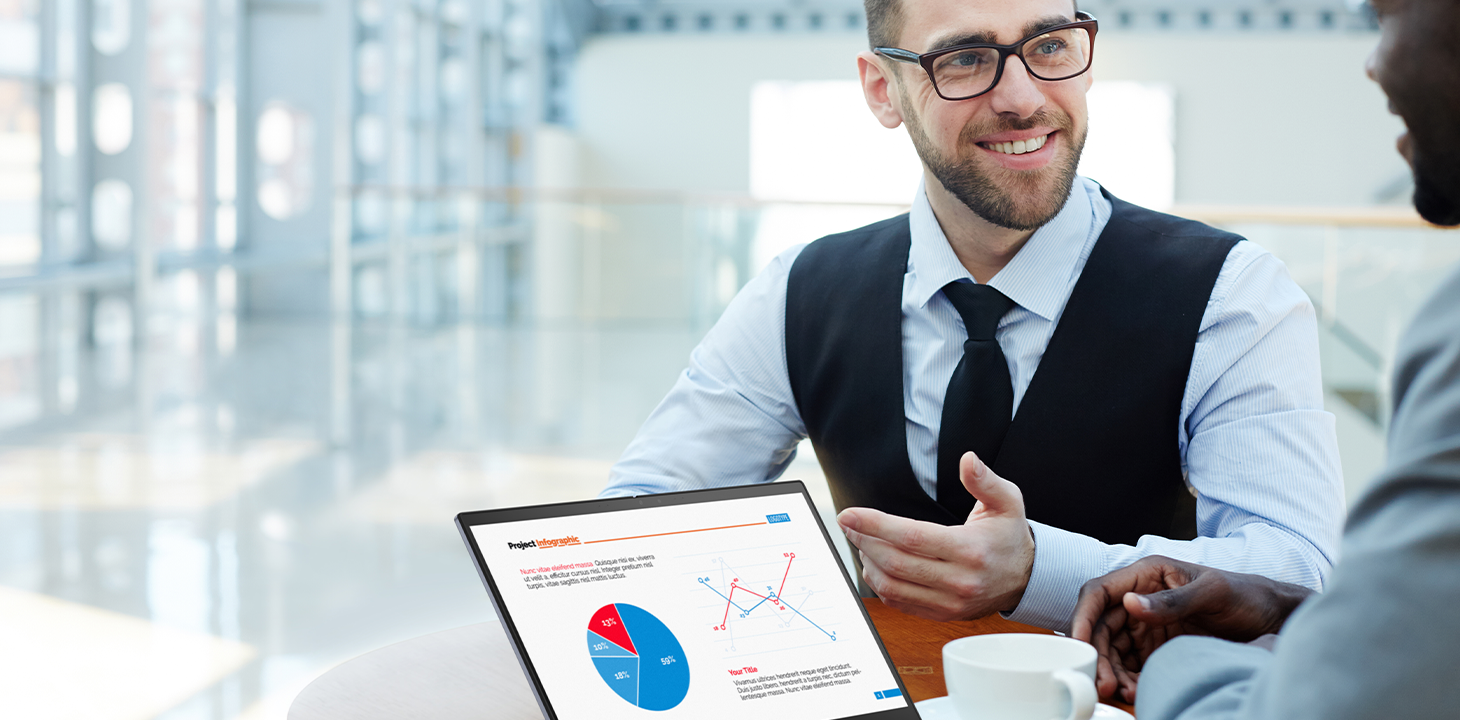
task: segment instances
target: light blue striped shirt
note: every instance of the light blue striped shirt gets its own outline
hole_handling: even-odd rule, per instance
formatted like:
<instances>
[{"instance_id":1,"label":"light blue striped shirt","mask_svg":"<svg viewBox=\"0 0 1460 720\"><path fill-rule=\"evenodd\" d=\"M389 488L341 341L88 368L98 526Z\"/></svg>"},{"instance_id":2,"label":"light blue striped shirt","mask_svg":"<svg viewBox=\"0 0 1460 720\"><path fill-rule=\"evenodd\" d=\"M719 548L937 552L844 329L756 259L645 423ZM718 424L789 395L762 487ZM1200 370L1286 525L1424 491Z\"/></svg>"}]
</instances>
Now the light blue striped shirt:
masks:
<instances>
[{"instance_id":1,"label":"light blue striped shirt","mask_svg":"<svg viewBox=\"0 0 1460 720\"><path fill-rule=\"evenodd\" d=\"M1213 289L1201 323L1175 436L1189 485L1198 492L1198 538L1187 542L1146 535L1134 546L1112 544L1032 521L1037 553L1030 583L1012 620L1063 630L1083 583L1146 555L1159 554L1233 571L1258 574L1319 589L1336 556L1345 510L1333 415L1324 411L1314 307L1277 258L1252 242L1240 242L1230 251ZM644 494L776 480L786 468L806 432L792 394L786 367L784 333L787 276L803 245L781 254L740 292L691 356L689 366L614 466L604 496ZM902 295L906 438L913 471L924 490L935 497L937 444L943 397L967 337L961 318L939 290L951 280L972 279L949 245L921 186L910 211L911 249ZM1000 322L996 336L1009 362L1016 412L1090 253L1113 211L1095 182L1080 177L1060 214L1037 231L990 284L1018 303Z\"/></svg>"}]
</instances>

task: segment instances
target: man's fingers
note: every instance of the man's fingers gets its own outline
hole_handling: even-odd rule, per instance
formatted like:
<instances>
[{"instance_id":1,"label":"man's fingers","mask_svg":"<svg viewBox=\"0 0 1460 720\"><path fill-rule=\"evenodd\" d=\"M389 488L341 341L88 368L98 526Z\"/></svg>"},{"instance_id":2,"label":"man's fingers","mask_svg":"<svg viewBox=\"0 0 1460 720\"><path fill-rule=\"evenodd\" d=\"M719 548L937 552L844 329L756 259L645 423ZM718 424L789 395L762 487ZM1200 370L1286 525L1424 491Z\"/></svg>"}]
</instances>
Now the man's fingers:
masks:
<instances>
[{"instance_id":1,"label":"man's fingers","mask_svg":"<svg viewBox=\"0 0 1460 720\"><path fill-rule=\"evenodd\" d=\"M1071 638L1087 642L1091 641L1097 621L1102 615L1110 604L1110 594L1104 586L1091 581L1082 588L1071 622Z\"/></svg>"},{"instance_id":2,"label":"man's fingers","mask_svg":"<svg viewBox=\"0 0 1460 720\"><path fill-rule=\"evenodd\" d=\"M1165 587L1161 582L1163 572L1158 564L1143 560L1086 582L1082 588L1071 621L1072 638L1088 640L1090 629L1107 612L1108 608L1121 606L1123 597L1129 593L1161 589Z\"/></svg>"},{"instance_id":3,"label":"man's fingers","mask_svg":"<svg viewBox=\"0 0 1460 720\"><path fill-rule=\"evenodd\" d=\"M1128 647L1130 643L1125 631L1126 616L1122 608L1114 607L1094 625L1089 643L1097 650L1096 686L1101 697L1109 697L1117 690L1119 681L1114 668L1122 662L1119 646L1124 645Z\"/></svg>"},{"instance_id":4,"label":"man's fingers","mask_svg":"<svg viewBox=\"0 0 1460 720\"><path fill-rule=\"evenodd\" d=\"M955 609L946 608L940 600L941 596L932 589L924 586L888 575L863 552L862 556L864 580L887 605L908 614L940 621L958 619Z\"/></svg>"},{"instance_id":5,"label":"man's fingers","mask_svg":"<svg viewBox=\"0 0 1460 720\"><path fill-rule=\"evenodd\" d=\"M1025 509L1021 491L1018 486L998 476L973 452L966 452L960 459L959 468L960 478L965 488L982 506L982 513L977 507L970 519L977 515L1005 515L1016 516L1022 520L1025 516Z\"/></svg>"},{"instance_id":6,"label":"man's fingers","mask_svg":"<svg viewBox=\"0 0 1460 720\"><path fill-rule=\"evenodd\" d=\"M1119 688L1119 682L1112 667L1110 660L1104 654L1097 656L1095 685L1098 697L1108 698Z\"/></svg>"},{"instance_id":7,"label":"man's fingers","mask_svg":"<svg viewBox=\"0 0 1460 720\"><path fill-rule=\"evenodd\" d=\"M907 552L893 544L875 537L863 536L857 546L862 555L864 566L873 565L881 572L891 577L925 586L936 586L942 583L947 563L936 559Z\"/></svg>"},{"instance_id":8,"label":"man's fingers","mask_svg":"<svg viewBox=\"0 0 1460 720\"><path fill-rule=\"evenodd\" d=\"M1116 671L1121 696L1127 704L1134 704L1136 699L1138 683L1140 673L1122 669Z\"/></svg>"},{"instance_id":9,"label":"man's fingers","mask_svg":"<svg viewBox=\"0 0 1460 720\"><path fill-rule=\"evenodd\" d=\"M861 538L874 538L882 540L907 552L930 557L949 557L955 550L948 528L938 524L903 518L867 508L848 508L838 515L837 521L854 545L861 546Z\"/></svg>"}]
</instances>

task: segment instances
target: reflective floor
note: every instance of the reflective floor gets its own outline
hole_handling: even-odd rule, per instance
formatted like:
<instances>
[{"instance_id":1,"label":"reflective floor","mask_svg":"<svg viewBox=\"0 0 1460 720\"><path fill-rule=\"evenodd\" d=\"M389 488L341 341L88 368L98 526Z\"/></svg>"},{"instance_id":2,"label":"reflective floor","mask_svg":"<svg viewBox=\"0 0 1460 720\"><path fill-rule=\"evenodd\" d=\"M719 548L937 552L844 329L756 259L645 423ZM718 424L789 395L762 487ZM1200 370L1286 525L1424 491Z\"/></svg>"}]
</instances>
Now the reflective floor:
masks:
<instances>
[{"instance_id":1,"label":"reflective floor","mask_svg":"<svg viewBox=\"0 0 1460 720\"><path fill-rule=\"evenodd\" d=\"M591 498L604 483L608 467L682 368L700 330L664 326L512 329L468 326L424 330L389 326L238 322L230 315L154 319L144 351L132 351L130 343L78 342L67 336L63 297L32 297L40 346L0 363L0 383L58 388L22 408L23 393L9 393L12 420L0 438L0 679L0 718L283 718L290 701L312 678L343 660L395 641L492 617L492 610L451 519L466 509ZM802 459L792 474L820 478L814 464Z\"/></svg>"}]
</instances>

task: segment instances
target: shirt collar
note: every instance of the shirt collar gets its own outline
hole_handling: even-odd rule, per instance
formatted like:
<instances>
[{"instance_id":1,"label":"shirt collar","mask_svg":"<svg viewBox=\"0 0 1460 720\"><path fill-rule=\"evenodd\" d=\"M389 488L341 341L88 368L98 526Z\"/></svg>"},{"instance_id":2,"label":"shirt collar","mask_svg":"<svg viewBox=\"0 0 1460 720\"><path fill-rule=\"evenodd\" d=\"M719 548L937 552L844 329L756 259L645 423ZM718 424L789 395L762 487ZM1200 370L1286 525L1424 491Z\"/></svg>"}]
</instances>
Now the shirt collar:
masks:
<instances>
[{"instance_id":1,"label":"shirt collar","mask_svg":"<svg viewBox=\"0 0 1460 720\"><path fill-rule=\"evenodd\" d=\"M1076 268L1094 245L1097 229L1102 229L1109 214L1108 204L1101 195L1098 183L1078 176L1066 204L1052 220L1037 230L1009 263L988 283L1026 309L1052 322L1066 301ZM973 280L949 244L927 198L925 185L920 182L910 213L911 246L908 269L916 300L921 308L947 283L962 279ZM1107 206L1101 218L1101 205Z\"/></svg>"}]
</instances>

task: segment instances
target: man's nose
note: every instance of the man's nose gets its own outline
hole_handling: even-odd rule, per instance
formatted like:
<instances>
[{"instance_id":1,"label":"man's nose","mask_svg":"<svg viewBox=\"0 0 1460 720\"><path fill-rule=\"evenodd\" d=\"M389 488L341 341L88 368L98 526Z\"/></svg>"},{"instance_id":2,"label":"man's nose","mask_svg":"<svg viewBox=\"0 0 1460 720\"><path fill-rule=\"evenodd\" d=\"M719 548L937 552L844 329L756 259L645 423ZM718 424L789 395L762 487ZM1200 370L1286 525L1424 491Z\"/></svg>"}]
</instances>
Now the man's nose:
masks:
<instances>
[{"instance_id":1,"label":"man's nose","mask_svg":"<svg viewBox=\"0 0 1460 720\"><path fill-rule=\"evenodd\" d=\"M1032 115L1043 107L1046 100L1037 80L1030 73L1021 58L1011 55L1006 62L1003 74L995 88L989 94L991 110L1001 113L1009 113L1021 117L1027 117Z\"/></svg>"},{"instance_id":2,"label":"man's nose","mask_svg":"<svg viewBox=\"0 0 1460 720\"><path fill-rule=\"evenodd\" d=\"M1379 61L1378 58L1379 51L1376 47L1367 57L1365 63L1365 71L1367 76L1373 81L1378 82L1377 74Z\"/></svg>"}]
</instances>

